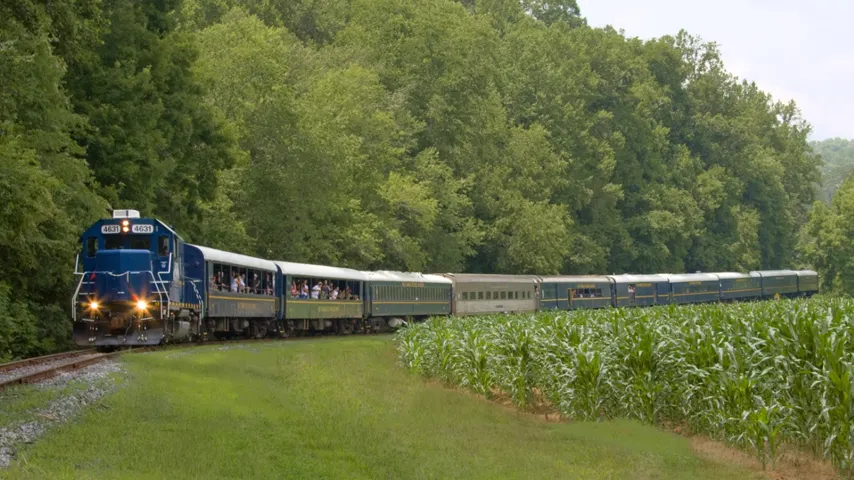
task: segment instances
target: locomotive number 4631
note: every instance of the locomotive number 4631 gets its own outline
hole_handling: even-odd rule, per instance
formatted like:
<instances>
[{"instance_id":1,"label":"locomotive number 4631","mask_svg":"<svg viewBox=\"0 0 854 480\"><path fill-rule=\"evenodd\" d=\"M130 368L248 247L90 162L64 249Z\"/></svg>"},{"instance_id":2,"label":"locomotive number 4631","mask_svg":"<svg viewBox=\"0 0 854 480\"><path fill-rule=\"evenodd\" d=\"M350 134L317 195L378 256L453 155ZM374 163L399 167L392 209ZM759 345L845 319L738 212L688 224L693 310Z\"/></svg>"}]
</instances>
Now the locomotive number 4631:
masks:
<instances>
[{"instance_id":1,"label":"locomotive number 4631","mask_svg":"<svg viewBox=\"0 0 854 480\"><path fill-rule=\"evenodd\" d=\"M154 229L153 225L138 224L140 225L132 225L131 231L133 233L148 234L153 233Z\"/></svg>"}]
</instances>

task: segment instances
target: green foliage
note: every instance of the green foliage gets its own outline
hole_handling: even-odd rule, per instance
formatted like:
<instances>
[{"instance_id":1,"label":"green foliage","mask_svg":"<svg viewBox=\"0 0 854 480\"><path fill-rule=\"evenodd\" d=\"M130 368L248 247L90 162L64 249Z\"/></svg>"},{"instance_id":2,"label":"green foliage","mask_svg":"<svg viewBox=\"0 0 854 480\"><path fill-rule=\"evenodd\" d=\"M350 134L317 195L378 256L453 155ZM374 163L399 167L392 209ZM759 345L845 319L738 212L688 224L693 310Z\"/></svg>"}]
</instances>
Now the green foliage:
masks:
<instances>
[{"instance_id":1,"label":"green foliage","mask_svg":"<svg viewBox=\"0 0 854 480\"><path fill-rule=\"evenodd\" d=\"M509 395L521 410L543 400L558 409L566 417L575 420L634 419L651 424L680 425L753 451L762 464L774 464L780 444L800 445L833 462L847 476L854 471L851 454L854 435L851 350L854 346L854 304L849 300L807 300L630 309L431 319L425 323L410 325L398 333L399 354L403 364L415 373L460 385L488 396L500 391Z\"/></svg>"},{"instance_id":2,"label":"green foliage","mask_svg":"<svg viewBox=\"0 0 854 480\"><path fill-rule=\"evenodd\" d=\"M66 66L52 51L50 37L64 25L54 25L49 14L71 8L71 3L57 2L52 11L32 2L20 2L13 8L0 6L0 114L0 258L0 313L0 361L68 346L70 336L67 308L58 308L58 300L67 307L70 296L68 289L80 231L105 211L106 203L91 191L94 183L89 170L71 136L85 120L72 112L61 84ZM68 52L75 51L67 44Z\"/></svg>"},{"instance_id":3,"label":"green foliage","mask_svg":"<svg viewBox=\"0 0 854 480\"><path fill-rule=\"evenodd\" d=\"M30 272L33 257L56 260L25 283L26 296L60 320L67 293L61 295L80 229L110 207L135 209L166 221L191 241L269 258L364 268L515 273L574 273L741 270L790 266L799 225L807 222L820 160L805 140L810 130L794 104L784 104L726 72L716 46L684 33L645 41L585 25L576 1L452 0L195 0L148 2L125 0L25 0L0 7L0 81L0 156L8 160L4 198L22 198L6 214L2 231L8 272Z\"/></svg>"},{"instance_id":4,"label":"green foliage","mask_svg":"<svg viewBox=\"0 0 854 480\"><path fill-rule=\"evenodd\" d=\"M819 273L821 289L829 293L842 294L850 296L854 289L854 174L851 174L836 191L829 206L822 202L815 202L809 222L803 227L798 248L803 260L816 267Z\"/></svg>"},{"instance_id":5,"label":"green foliage","mask_svg":"<svg viewBox=\"0 0 854 480\"><path fill-rule=\"evenodd\" d=\"M838 138L834 138L821 141L809 143L813 150L822 157L823 162L821 168L821 185L817 197L826 203L830 203L835 192L849 175L854 171L854 140Z\"/></svg>"},{"instance_id":6,"label":"green foliage","mask_svg":"<svg viewBox=\"0 0 854 480\"><path fill-rule=\"evenodd\" d=\"M202 100L202 90L192 72L196 54L192 36L174 31L174 2L143 3L127 0L108 0L103 3L104 15L110 22L91 55L74 65L73 74L67 83L76 109L87 116L89 124L79 140L87 148L87 158L99 182L105 187L101 194L113 203L138 209L146 214L163 218L192 240L202 221L201 213L202 202L213 200L218 170L234 165L235 159L234 142L222 124L224 119Z\"/></svg>"}]
</instances>

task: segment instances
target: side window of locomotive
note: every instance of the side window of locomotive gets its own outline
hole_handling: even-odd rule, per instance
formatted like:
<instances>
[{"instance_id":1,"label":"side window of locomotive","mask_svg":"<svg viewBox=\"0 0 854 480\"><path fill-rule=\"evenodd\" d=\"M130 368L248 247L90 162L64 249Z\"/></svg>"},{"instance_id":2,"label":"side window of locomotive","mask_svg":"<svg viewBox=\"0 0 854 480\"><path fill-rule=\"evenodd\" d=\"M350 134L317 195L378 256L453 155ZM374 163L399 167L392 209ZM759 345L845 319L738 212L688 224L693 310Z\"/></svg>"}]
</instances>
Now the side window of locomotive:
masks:
<instances>
[{"instance_id":1,"label":"side window of locomotive","mask_svg":"<svg viewBox=\"0 0 854 480\"><path fill-rule=\"evenodd\" d=\"M158 236L158 256L168 256L169 252L169 237L165 235Z\"/></svg>"},{"instance_id":2,"label":"side window of locomotive","mask_svg":"<svg viewBox=\"0 0 854 480\"><path fill-rule=\"evenodd\" d=\"M87 257L93 257L96 255L98 248L97 237L88 237L87 240Z\"/></svg>"}]
</instances>

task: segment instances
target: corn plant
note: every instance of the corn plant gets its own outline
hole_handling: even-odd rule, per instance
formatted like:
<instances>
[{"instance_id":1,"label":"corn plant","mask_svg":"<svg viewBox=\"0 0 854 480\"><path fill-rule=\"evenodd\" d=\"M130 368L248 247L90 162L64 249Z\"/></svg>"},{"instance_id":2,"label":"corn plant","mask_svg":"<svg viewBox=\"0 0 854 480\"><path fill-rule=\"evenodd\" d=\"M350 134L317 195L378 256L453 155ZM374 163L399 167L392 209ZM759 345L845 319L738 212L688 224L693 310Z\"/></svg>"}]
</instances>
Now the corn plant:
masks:
<instances>
[{"instance_id":1,"label":"corn plant","mask_svg":"<svg viewBox=\"0 0 854 480\"><path fill-rule=\"evenodd\" d=\"M763 464L774 462L780 445L787 443L808 448L849 475L854 471L854 302L842 299L807 300L542 313L536 314L432 319L425 323L408 325L397 334L401 363L416 374L456 384L486 396L497 390L509 395L520 409L529 408L536 396L548 402L565 417L584 421L621 417L657 424L685 424L692 430L751 450Z\"/></svg>"}]
</instances>

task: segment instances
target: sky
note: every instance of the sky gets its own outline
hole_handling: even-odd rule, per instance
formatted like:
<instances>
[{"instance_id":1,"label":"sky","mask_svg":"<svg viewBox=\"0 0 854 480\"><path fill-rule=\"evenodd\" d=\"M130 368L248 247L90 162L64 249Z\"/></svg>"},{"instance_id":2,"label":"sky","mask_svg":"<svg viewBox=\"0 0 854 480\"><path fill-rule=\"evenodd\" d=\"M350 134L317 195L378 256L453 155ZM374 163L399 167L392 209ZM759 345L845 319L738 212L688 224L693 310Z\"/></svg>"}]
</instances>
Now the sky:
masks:
<instances>
[{"instance_id":1,"label":"sky","mask_svg":"<svg viewBox=\"0 0 854 480\"><path fill-rule=\"evenodd\" d=\"M811 141L835 137L854 138L854 0L777 1L763 0L722 0L700 2L696 0L577 0L581 13L591 26L598 27L609 25L631 37L646 39L675 34L684 29L690 34L718 44L726 69L740 78L756 82L761 89L784 101L795 100L805 118L813 127Z\"/></svg>"}]
</instances>

